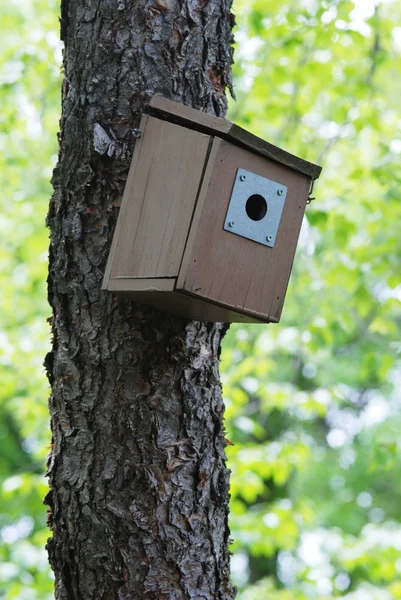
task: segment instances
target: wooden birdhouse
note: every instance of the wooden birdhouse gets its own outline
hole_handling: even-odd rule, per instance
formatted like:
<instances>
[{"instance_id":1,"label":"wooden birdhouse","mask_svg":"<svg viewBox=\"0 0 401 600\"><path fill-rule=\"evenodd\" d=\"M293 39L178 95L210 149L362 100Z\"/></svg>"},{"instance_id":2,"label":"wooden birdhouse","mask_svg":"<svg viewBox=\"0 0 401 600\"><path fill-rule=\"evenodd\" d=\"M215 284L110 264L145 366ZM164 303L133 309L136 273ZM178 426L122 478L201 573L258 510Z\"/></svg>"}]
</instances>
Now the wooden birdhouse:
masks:
<instances>
[{"instance_id":1,"label":"wooden birdhouse","mask_svg":"<svg viewBox=\"0 0 401 600\"><path fill-rule=\"evenodd\" d=\"M128 177L102 288L136 301L195 320L233 322L279 322L303 217L313 182L320 174L321 168L270 144L228 121L155 96L141 122L140 131Z\"/></svg>"}]
</instances>

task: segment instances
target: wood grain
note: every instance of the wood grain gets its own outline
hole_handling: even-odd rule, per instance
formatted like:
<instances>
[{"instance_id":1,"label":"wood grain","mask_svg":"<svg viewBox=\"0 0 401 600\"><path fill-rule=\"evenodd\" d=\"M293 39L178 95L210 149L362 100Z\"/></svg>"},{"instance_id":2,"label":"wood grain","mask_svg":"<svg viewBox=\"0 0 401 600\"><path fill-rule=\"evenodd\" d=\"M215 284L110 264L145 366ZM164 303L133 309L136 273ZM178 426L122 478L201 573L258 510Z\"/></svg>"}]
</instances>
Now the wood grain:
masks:
<instances>
[{"instance_id":1,"label":"wood grain","mask_svg":"<svg viewBox=\"0 0 401 600\"><path fill-rule=\"evenodd\" d=\"M107 288L109 291L122 292L166 292L173 291L175 287L176 278L112 278L107 283Z\"/></svg>"},{"instance_id":2,"label":"wood grain","mask_svg":"<svg viewBox=\"0 0 401 600\"><path fill-rule=\"evenodd\" d=\"M134 176L141 149L142 143L144 138L144 134L149 117L147 115L143 115L141 119L139 128L142 133L142 136L136 140L134 152L131 162L125 188L122 202L119 213L119 217L115 228L109 256L107 262L102 284L102 289L107 289L107 285L110 278L113 265L117 249L119 243L122 225L125 221L125 217L126 211L130 203L130 199L133 194L134 186Z\"/></svg>"},{"instance_id":3,"label":"wood grain","mask_svg":"<svg viewBox=\"0 0 401 600\"><path fill-rule=\"evenodd\" d=\"M123 200L116 245L110 274L112 278L125 277L177 277L209 146L210 136L157 119L149 116L144 133L139 153L134 160L135 165L130 172Z\"/></svg>"},{"instance_id":4,"label":"wood grain","mask_svg":"<svg viewBox=\"0 0 401 600\"><path fill-rule=\"evenodd\" d=\"M211 177L204 181L202 193L206 195L204 205L195 211L194 224L184 254L183 264L177 282L176 289L225 306L236 312L245 312L264 321L279 321L310 187L310 178L272 161L267 160L248 151L223 141L215 158ZM270 248L224 230L223 226L236 174L240 167L288 186L288 191L274 249Z\"/></svg>"},{"instance_id":5,"label":"wood grain","mask_svg":"<svg viewBox=\"0 0 401 600\"><path fill-rule=\"evenodd\" d=\"M188 248L192 248L196 237L201 217L203 213L204 206L208 192L210 183L215 167L216 160L222 141L220 138L214 138L212 144L206 167L204 173L201 188L199 191L197 200L186 244L186 249L183 254L182 261L180 268L180 273L184 273L187 271L189 262L191 259L191 252L188 251ZM196 263L196 259L193 259Z\"/></svg>"},{"instance_id":6,"label":"wood grain","mask_svg":"<svg viewBox=\"0 0 401 600\"><path fill-rule=\"evenodd\" d=\"M234 144L239 145L270 159L276 161L312 178L317 179L321 173L322 167L298 157L256 136L237 125L225 119L213 116L186 106L166 99L159 95L155 95L150 102L148 109L149 113L169 121L213 135L216 135Z\"/></svg>"}]
</instances>

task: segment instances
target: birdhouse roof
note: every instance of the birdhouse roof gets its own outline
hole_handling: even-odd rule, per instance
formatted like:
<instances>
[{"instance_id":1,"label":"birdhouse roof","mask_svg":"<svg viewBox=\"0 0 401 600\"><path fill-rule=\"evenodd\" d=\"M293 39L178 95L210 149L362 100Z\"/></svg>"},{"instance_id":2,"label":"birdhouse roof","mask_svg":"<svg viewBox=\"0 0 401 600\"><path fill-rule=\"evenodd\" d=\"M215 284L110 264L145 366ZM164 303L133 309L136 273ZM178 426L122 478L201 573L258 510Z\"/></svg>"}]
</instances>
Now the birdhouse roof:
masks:
<instances>
[{"instance_id":1,"label":"birdhouse roof","mask_svg":"<svg viewBox=\"0 0 401 600\"><path fill-rule=\"evenodd\" d=\"M284 165L313 179L317 179L323 169L318 165L302 159L258 137L239 126L224 118L216 117L173 101L166 99L160 95L154 95L150 102L147 112L154 116L173 123L211 135L215 135L236 145L246 148L251 151Z\"/></svg>"}]
</instances>

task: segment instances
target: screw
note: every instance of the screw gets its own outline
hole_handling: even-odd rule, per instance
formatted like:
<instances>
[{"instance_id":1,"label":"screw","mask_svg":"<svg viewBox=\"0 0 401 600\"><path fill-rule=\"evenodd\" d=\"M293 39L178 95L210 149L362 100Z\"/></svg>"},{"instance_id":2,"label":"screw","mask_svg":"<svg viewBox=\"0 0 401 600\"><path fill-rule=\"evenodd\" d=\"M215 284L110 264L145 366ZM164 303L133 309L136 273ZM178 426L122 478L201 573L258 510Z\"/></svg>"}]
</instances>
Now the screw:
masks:
<instances>
[{"instance_id":1,"label":"screw","mask_svg":"<svg viewBox=\"0 0 401 600\"><path fill-rule=\"evenodd\" d=\"M246 180L246 176L245 175L241 175L240 177L240 181L242 181L242 182Z\"/></svg>"},{"instance_id":2,"label":"screw","mask_svg":"<svg viewBox=\"0 0 401 600\"><path fill-rule=\"evenodd\" d=\"M132 133L134 138L138 138L142 136L141 135L142 133L140 129L134 128L133 130L132 128Z\"/></svg>"},{"instance_id":3,"label":"screw","mask_svg":"<svg viewBox=\"0 0 401 600\"><path fill-rule=\"evenodd\" d=\"M231 229L234 225L234 221L230 221L228 224Z\"/></svg>"},{"instance_id":4,"label":"screw","mask_svg":"<svg viewBox=\"0 0 401 600\"><path fill-rule=\"evenodd\" d=\"M283 195L284 191L283 189L279 189L277 192L278 195L281 196Z\"/></svg>"},{"instance_id":5,"label":"screw","mask_svg":"<svg viewBox=\"0 0 401 600\"><path fill-rule=\"evenodd\" d=\"M266 239L269 243L270 242L273 240L273 236L272 235L268 235L267 237L266 235Z\"/></svg>"}]
</instances>

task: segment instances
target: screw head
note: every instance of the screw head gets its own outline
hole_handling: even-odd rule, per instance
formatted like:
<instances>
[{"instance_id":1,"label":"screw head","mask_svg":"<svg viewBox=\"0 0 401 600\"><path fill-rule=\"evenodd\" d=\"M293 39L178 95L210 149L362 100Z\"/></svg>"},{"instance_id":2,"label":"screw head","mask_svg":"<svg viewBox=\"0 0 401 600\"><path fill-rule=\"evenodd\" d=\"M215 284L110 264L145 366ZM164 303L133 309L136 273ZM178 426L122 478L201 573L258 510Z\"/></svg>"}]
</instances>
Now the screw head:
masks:
<instances>
[{"instance_id":1,"label":"screw head","mask_svg":"<svg viewBox=\"0 0 401 600\"><path fill-rule=\"evenodd\" d=\"M266 239L269 243L270 242L273 240L273 236L272 235L268 235L267 237L266 235Z\"/></svg>"},{"instance_id":2,"label":"screw head","mask_svg":"<svg viewBox=\"0 0 401 600\"><path fill-rule=\"evenodd\" d=\"M281 196L283 195L284 191L283 189L279 189L277 192L278 195Z\"/></svg>"},{"instance_id":3,"label":"screw head","mask_svg":"<svg viewBox=\"0 0 401 600\"><path fill-rule=\"evenodd\" d=\"M242 182L246 180L246 176L245 175L241 175L240 177L240 181L242 181Z\"/></svg>"},{"instance_id":4,"label":"screw head","mask_svg":"<svg viewBox=\"0 0 401 600\"><path fill-rule=\"evenodd\" d=\"M231 229L234 225L234 221L230 221L228 224L228 225Z\"/></svg>"}]
</instances>

